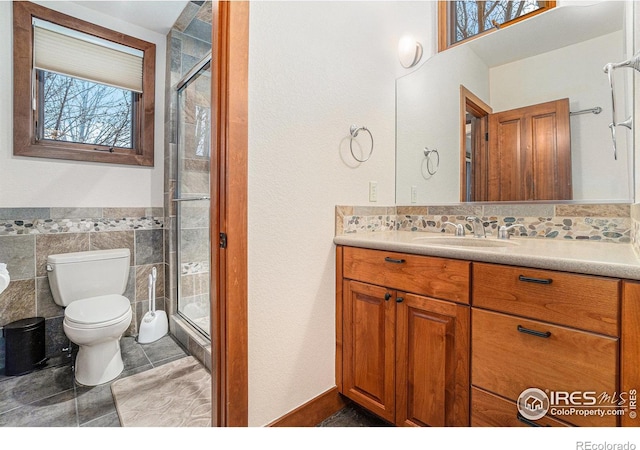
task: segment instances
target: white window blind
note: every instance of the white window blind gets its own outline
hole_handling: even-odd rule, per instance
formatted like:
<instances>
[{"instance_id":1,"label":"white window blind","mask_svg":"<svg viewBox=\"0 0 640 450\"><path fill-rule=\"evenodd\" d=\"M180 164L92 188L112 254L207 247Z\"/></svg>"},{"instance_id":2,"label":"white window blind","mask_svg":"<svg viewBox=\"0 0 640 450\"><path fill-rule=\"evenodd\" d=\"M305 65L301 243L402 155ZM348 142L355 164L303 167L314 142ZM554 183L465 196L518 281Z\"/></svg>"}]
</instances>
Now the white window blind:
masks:
<instances>
[{"instance_id":1,"label":"white window blind","mask_svg":"<svg viewBox=\"0 0 640 450\"><path fill-rule=\"evenodd\" d=\"M143 55L142 51L107 41L79 32L39 20L34 20L34 68L41 69L137 92L142 92Z\"/></svg>"}]
</instances>

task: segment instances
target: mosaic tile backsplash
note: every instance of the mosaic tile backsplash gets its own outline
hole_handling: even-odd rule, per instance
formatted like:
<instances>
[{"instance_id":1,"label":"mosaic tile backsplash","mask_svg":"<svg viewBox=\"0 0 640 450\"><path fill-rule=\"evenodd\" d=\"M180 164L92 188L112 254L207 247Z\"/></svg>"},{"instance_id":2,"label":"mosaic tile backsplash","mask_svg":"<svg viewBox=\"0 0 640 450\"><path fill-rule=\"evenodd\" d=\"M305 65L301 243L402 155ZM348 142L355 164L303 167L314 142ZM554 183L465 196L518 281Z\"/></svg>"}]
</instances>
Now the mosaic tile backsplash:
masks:
<instances>
[{"instance_id":1,"label":"mosaic tile backsplash","mask_svg":"<svg viewBox=\"0 0 640 450\"><path fill-rule=\"evenodd\" d=\"M516 205L470 205L407 207L366 207L336 206L336 234L398 230L403 231L453 233L453 227L446 226L444 222L462 223L470 234L472 230L471 224L466 221L467 216L477 216L483 221L488 235L496 235L499 226L518 224L523 226L512 229L513 236L527 238L567 239L627 243L632 242L633 236L637 235L631 215L631 204L594 204L572 205L537 204L520 204Z\"/></svg>"},{"instance_id":2,"label":"mosaic tile backsplash","mask_svg":"<svg viewBox=\"0 0 640 450\"><path fill-rule=\"evenodd\" d=\"M6 263L11 279L8 288L0 294L0 327L17 320L39 316L45 318L46 345L46 355L50 358L60 357L68 343L62 328L64 310L53 301L46 270L46 259L49 254L120 248L129 248L131 253L129 278L124 295L130 300L134 316L126 335L133 336L137 334L137 326L148 309L148 277L154 267L158 270L158 279L156 287L156 304L159 309L165 309L164 208L153 208L0 208L0 262Z\"/></svg>"},{"instance_id":3,"label":"mosaic tile backsplash","mask_svg":"<svg viewBox=\"0 0 640 450\"><path fill-rule=\"evenodd\" d=\"M631 205L632 232L632 244L637 256L640 257L640 202L635 204Z\"/></svg>"},{"instance_id":4,"label":"mosaic tile backsplash","mask_svg":"<svg viewBox=\"0 0 640 450\"><path fill-rule=\"evenodd\" d=\"M74 233L108 231L120 231L162 228L163 226L162 217L158 218L152 218L143 217L141 218L132 218L110 219L95 218L85 219L45 219L23 220L4 220L0 219L0 236L7 235L38 234L49 234L67 232Z\"/></svg>"}]
</instances>

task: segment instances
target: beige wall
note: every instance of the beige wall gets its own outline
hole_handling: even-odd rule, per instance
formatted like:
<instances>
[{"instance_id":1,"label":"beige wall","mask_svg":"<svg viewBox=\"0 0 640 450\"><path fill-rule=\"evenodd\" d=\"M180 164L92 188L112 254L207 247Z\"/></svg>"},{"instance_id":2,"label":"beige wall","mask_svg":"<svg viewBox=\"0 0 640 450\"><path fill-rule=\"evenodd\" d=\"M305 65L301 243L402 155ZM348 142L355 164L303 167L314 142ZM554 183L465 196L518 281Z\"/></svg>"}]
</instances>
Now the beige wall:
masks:
<instances>
[{"instance_id":1,"label":"beige wall","mask_svg":"<svg viewBox=\"0 0 640 450\"><path fill-rule=\"evenodd\" d=\"M249 122L249 425L258 426L266 424L334 386L335 316L334 208L336 204L368 204L368 181L378 181L378 205L394 204L395 178L395 79L404 73L397 56L398 41L405 32L425 36L435 2L373 2L252 2L250 16ZM371 128L375 141L374 153L368 162L356 166L350 156L348 137L351 123ZM425 46L431 49L432 42L427 39ZM361 142L368 145L366 133Z\"/></svg>"}]
</instances>

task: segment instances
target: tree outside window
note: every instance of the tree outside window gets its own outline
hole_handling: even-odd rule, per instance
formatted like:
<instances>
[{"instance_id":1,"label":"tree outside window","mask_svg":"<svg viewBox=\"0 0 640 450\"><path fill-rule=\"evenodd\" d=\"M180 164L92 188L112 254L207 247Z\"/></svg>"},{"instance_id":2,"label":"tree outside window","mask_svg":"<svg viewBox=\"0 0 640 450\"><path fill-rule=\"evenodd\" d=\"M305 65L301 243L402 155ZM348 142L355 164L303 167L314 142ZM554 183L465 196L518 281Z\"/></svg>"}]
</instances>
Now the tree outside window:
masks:
<instances>
[{"instance_id":1,"label":"tree outside window","mask_svg":"<svg viewBox=\"0 0 640 450\"><path fill-rule=\"evenodd\" d=\"M461 1L439 1L439 47L440 51L486 32L506 26L555 6L555 2L526 0L518 1Z\"/></svg>"},{"instance_id":2,"label":"tree outside window","mask_svg":"<svg viewBox=\"0 0 640 450\"><path fill-rule=\"evenodd\" d=\"M42 115L41 122L40 139L60 141L133 149L133 96L136 94L130 91L46 71L39 70L37 75L42 85L42 93L40 109Z\"/></svg>"}]
</instances>

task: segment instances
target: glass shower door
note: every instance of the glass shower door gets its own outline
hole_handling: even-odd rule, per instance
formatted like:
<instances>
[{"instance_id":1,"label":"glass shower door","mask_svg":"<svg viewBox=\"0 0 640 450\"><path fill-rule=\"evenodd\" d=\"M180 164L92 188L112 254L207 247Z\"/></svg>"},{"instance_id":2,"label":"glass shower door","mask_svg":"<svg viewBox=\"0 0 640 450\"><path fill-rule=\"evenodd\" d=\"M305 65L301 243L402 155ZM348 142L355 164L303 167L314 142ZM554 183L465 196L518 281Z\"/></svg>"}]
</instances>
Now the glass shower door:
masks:
<instances>
[{"instance_id":1,"label":"glass shower door","mask_svg":"<svg viewBox=\"0 0 640 450\"><path fill-rule=\"evenodd\" d=\"M177 305L178 313L198 330L210 339L210 274L212 269L210 265L210 184L211 86L210 55L195 66L178 85L178 149L176 199L178 279L178 297Z\"/></svg>"}]
</instances>

